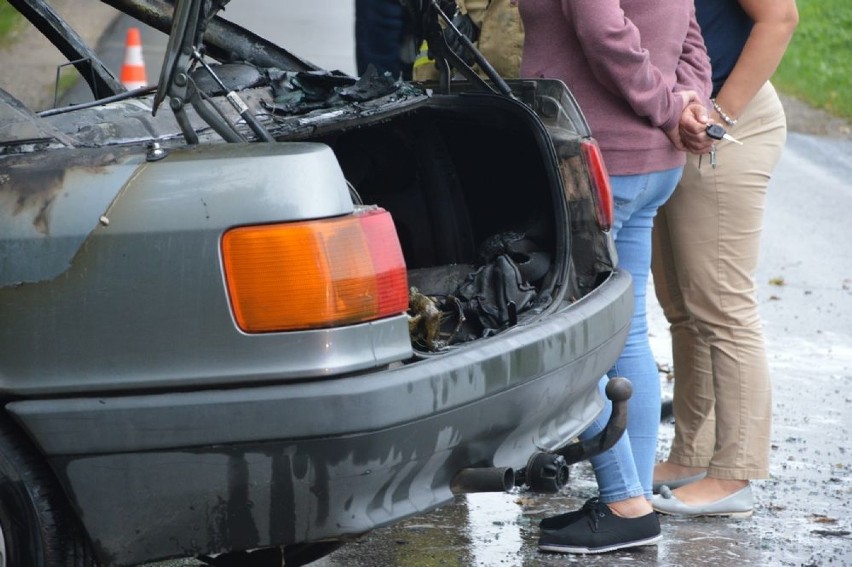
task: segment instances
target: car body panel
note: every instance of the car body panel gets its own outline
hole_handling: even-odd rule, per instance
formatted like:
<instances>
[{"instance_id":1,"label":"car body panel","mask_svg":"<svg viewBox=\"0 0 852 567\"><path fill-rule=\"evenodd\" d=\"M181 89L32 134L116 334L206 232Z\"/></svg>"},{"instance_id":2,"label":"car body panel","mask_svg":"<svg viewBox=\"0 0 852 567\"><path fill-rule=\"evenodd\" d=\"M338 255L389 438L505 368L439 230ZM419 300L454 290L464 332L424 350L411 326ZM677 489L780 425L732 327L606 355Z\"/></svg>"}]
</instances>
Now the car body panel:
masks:
<instances>
[{"instance_id":1,"label":"car body panel","mask_svg":"<svg viewBox=\"0 0 852 567\"><path fill-rule=\"evenodd\" d=\"M219 242L222 232L232 226L339 216L354 211L346 182L331 151L325 145L295 142L287 144L217 145L175 150L161 160L149 162L127 150L59 150L39 159L16 155L7 170L8 182L0 187L0 203L23 210L9 218L20 221L6 226L0 246L5 284L0 290L6 318L16 323L0 327L4 348L0 360L0 393L31 396L72 392L170 388L310 377L363 370L407 358L412 353L403 316L358 327L249 336L239 330L233 322L221 272ZM199 287L198 278L219 284Z\"/></svg>"},{"instance_id":2,"label":"car body panel","mask_svg":"<svg viewBox=\"0 0 852 567\"><path fill-rule=\"evenodd\" d=\"M78 151L55 151L45 155L15 156L4 160L4 181L0 186L0 207L4 212L4 238L0 246L0 289L54 279L71 267L74 258L128 180L144 161L144 155L123 151L82 150Z\"/></svg>"},{"instance_id":3,"label":"car body panel","mask_svg":"<svg viewBox=\"0 0 852 567\"><path fill-rule=\"evenodd\" d=\"M83 515L87 529L103 556L111 557L116 565L130 565L151 557L152 552L178 556L213 550L240 549L358 534L451 501L450 480L461 469L471 465L522 468L533 451L554 449L596 417L603 403L595 386L623 345L632 308L630 276L617 272L610 283L542 324L502 334L478 348L380 372L298 384L166 394L11 402L7 407L39 444ZM108 486L111 499L102 498Z\"/></svg>"},{"instance_id":4,"label":"car body panel","mask_svg":"<svg viewBox=\"0 0 852 567\"><path fill-rule=\"evenodd\" d=\"M245 442L279 436L284 429L291 438L339 435L389 428L463 406L549 375L563 375L568 390L578 374L602 376L607 369L595 359L619 348L625 337L624 315L633 309L624 293L631 283L619 272L608 285L539 324L503 333L470 352L462 350L399 367L325 380L304 381L292 384L157 394L11 401L6 407L23 421L44 452L50 456L160 449ZM243 424L226 429L217 426L222 414L237 416ZM165 439L156 424L168 424L175 437ZM85 432L93 427L102 433L96 437L86 437ZM359 409L339 420L349 406ZM584 365L591 363L596 370L586 372ZM338 417L329 423L329 415Z\"/></svg>"}]
</instances>

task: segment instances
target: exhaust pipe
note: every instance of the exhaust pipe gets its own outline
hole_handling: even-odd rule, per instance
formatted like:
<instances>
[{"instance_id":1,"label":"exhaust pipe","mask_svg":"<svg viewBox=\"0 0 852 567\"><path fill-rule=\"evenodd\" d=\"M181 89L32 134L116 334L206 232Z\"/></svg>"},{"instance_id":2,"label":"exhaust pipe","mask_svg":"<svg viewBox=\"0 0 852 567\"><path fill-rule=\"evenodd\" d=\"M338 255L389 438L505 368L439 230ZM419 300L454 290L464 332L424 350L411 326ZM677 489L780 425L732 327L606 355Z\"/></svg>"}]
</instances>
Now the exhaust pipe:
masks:
<instances>
[{"instance_id":1,"label":"exhaust pipe","mask_svg":"<svg viewBox=\"0 0 852 567\"><path fill-rule=\"evenodd\" d=\"M480 492L510 492L515 485L515 475L513 469L509 467L483 467L481 468L468 468L458 471L451 481L450 487L452 492L457 495Z\"/></svg>"},{"instance_id":2,"label":"exhaust pipe","mask_svg":"<svg viewBox=\"0 0 852 567\"><path fill-rule=\"evenodd\" d=\"M625 377L614 377L609 380L605 389L606 396L612 403L612 413L604 429L591 439L584 441L578 441L551 452L536 452L529 459L526 467L519 472L516 479L514 471L509 467L473 468L462 469L452 479L450 487L454 494L462 494L478 492L508 492L516 485L527 484L532 492L553 493L557 492L568 482L569 472L568 465L586 460L607 450L615 444L625 431L627 423L627 403L632 393L632 385Z\"/></svg>"}]
</instances>

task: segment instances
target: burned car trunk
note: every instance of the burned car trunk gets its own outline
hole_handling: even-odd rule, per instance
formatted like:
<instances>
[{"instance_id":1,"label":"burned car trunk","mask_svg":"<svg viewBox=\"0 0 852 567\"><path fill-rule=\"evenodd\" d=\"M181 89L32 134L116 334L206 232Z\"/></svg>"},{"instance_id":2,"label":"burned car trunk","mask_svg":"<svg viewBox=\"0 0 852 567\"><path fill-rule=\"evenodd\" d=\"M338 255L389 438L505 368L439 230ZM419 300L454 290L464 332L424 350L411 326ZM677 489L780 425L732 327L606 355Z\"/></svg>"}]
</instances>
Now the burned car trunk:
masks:
<instances>
[{"instance_id":1,"label":"burned car trunk","mask_svg":"<svg viewBox=\"0 0 852 567\"><path fill-rule=\"evenodd\" d=\"M567 213L557 172L541 161L550 145L526 109L503 98L473 95L452 100L435 100L406 116L322 139L333 148L350 182L365 202L376 203L393 213L409 271L409 283L424 295L436 298L442 315L441 338L425 336L426 343L454 344L488 336L539 314L563 293L568 271L566 248L556 244L566 242Z\"/></svg>"},{"instance_id":2,"label":"burned car trunk","mask_svg":"<svg viewBox=\"0 0 852 567\"><path fill-rule=\"evenodd\" d=\"M73 558L73 566L128 566L171 557L199 557L213 565L241 565L247 551L274 550L254 557L258 565L299 564L296 554L318 550L449 502L460 492L512 488L557 491L566 474L547 475L607 448L623 431L629 387L606 390L615 408L605 436L584 444L571 443L606 403L597 386L624 346L633 306L630 277L618 269L608 225L612 216L605 168L580 110L564 83L545 79L508 81L496 91L471 80L438 89L369 72L359 78L326 72L216 16L224 1L111 0L107 2L170 34L161 81L155 89L113 93L89 103L34 112L0 89L0 485L0 527L12 565L34 565L45 552ZM34 20L52 12L42 0L15 0ZM64 36L64 25L36 27ZM73 37L58 42L82 53Z\"/></svg>"}]
</instances>

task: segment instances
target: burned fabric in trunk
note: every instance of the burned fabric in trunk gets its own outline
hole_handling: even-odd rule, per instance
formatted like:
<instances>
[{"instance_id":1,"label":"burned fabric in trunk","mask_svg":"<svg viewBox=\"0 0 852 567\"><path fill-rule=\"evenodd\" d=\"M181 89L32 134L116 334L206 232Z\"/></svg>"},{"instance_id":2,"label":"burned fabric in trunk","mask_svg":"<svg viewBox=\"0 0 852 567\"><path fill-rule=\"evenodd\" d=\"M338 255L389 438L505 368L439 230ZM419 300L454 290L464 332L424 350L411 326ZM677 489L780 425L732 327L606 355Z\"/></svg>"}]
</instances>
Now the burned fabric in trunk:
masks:
<instances>
[{"instance_id":1,"label":"burned fabric in trunk","mask_svg":"<svg viewBox=\"0 0 852 567\"><path fill-rule=\"evenodd\" d=\"M536 283L544 277L550 266L550 256L521 233L509 232L496 235L484 243L479 252L481 263L478 267L468 266L456 266L434 270L428 269L409 275L413 285L410 295L411 337L415 346L428 351L438 351L450 345L490 336L517 323L519 314L537 305L540 300ZM458 281L464 271L468 274Z\"/></svg>"}]
</instances>

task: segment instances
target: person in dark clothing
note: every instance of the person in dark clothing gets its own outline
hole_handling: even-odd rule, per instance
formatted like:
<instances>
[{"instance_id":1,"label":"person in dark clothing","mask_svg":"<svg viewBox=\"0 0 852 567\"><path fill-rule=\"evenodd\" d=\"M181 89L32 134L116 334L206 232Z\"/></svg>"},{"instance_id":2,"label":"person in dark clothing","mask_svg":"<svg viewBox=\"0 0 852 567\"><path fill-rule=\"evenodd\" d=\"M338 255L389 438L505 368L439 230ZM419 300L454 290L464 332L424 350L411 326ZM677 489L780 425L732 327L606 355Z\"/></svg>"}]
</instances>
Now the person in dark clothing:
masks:
<instances>
[{"instance_id":1,"label":"person in dark clothing","mask_svg":"<svg viewBox=\"0 0 852 567\"><path fill-rule=\"evenodd\" d=\"M397 0L355 0L355 31L356 65L358 74L363 75L371 63L379 73L389 72L394 78L401 77L410 81L413 58L405 54L414 50L409 46L405 7Z\"/></svg>"}]
</instances>

